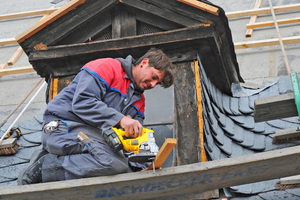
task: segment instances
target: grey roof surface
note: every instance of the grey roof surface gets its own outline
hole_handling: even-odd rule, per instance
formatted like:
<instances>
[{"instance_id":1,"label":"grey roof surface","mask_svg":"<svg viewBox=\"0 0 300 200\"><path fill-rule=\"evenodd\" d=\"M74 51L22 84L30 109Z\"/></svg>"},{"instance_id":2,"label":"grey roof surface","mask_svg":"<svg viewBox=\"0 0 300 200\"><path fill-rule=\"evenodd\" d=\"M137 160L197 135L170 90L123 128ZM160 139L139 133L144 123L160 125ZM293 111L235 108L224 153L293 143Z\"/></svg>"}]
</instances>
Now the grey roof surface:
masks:
<instances>
[{"instance_id":1,"label":"grey roof surface","mask_svg":"<svg viewBox=\"0 0 300 200\"><path fill-rule=\"evenodd\" d=\"M282 94L293 91L288 77L283 78L274 83L259 90L249 90L245 88L240 88L246 93L254 93L253 95L236 97L229 96L220 92L208 78L199 60L200 76L202 92L203 106L204 136L205 140L204 144L207 156L209 160L215 160L234 157L293 146L300 144L300 141L281 144L273 144L272 139L277 129L284 129L299 126L298 117L287 118L255 123L253 115L254 107L254 100L258 98ZM276 183L279 179L275 180L271 180L231 187L225 189L225 194L233 197L240 196L232 199L268 199L278 197L278 199L296 199L300 198L300 189L276 190ZM251 195L248 197L239 198L245 195Z\"/></svg>"}]
</instances>

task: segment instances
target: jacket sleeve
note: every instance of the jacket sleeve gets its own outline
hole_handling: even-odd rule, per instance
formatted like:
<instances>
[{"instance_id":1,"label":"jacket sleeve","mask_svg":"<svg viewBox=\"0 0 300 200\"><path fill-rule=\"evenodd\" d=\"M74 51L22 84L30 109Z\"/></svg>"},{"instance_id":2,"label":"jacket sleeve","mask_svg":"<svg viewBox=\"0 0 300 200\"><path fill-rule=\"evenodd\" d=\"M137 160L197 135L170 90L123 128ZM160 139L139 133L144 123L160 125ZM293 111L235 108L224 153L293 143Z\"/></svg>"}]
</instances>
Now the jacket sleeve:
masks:
<instances>
[{"instance_id":1,"label":"jacket sleeve","mask_svg":"<svg viewBox=\"0 0 300 200\"><path fill-rule=\"evenodd\" d=\"M107 89L105 83L104 83L85 70L83 70L79 73L82 73L77 85L72 102L72 111L80 118L87 123L102 130L116 125L124 116L123 114L119 112L115 109L107 106L107 104L102 101L105 96Z\"/></svg>"}]
</instances>

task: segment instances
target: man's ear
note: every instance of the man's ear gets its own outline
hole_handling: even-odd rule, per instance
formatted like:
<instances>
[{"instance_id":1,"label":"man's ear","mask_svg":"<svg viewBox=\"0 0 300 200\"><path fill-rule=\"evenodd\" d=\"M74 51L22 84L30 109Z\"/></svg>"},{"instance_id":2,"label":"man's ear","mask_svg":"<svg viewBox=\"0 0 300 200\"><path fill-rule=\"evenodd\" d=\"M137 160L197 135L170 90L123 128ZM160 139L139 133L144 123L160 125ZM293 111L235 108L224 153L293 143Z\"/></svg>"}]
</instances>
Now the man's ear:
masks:
<instances>
[{"instance_id":1,"label":"man's ear","mask_svg":"<svg viewBox=\"0 0 300 200\"><path fill-rule=\"evenodd\" d=\"M148 58L144 58L142 61L142 64L149 64L149 59Z\"/></svg>"}]
</instances>

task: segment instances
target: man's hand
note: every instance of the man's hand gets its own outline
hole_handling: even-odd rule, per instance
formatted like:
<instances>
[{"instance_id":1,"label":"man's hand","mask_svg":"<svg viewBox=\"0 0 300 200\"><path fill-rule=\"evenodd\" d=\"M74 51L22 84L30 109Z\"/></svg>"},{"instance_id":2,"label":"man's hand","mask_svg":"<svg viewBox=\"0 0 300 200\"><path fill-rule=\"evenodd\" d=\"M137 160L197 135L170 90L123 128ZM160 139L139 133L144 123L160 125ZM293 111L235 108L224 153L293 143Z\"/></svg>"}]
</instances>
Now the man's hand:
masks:
<instances>
[{"instance_id":1,"label":"man's hand","mask_svg":"<svg viewBox=\"0 0 300 200\"><path fill-rule=\"evenodd\" d=\"M124 116L120 121L119 123L121 127L125 130L125 136L128 137L133 135L134 133L134 138L135 138L142 134L143 128L143 127L139 121L137 120L132 119L128 117Z\"/></svg>"}]
</instances>

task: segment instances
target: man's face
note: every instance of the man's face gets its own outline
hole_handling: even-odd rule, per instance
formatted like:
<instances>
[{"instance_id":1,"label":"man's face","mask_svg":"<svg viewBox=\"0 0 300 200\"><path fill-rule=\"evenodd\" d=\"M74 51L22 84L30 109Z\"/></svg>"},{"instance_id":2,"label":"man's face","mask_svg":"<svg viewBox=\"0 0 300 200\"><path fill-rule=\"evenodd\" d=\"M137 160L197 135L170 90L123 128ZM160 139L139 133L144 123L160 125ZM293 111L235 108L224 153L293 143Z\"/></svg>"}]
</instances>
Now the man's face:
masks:
<instances>
[{"instance_id":1,"label":"man's face","mask_svg":"<svg viewBox=\"0 0 300 200\"><path fill-rule=\"evenodd\" d=\"M154 88L159 82L160 84L164 76L164 72L156 69L155 68L150 66L149 64L149 60L148 59L144 59L139 66L135 66L138 68L134 71L136 72L133 74L135 82L137 86L140 90L146 90Z\"/></svg>"}]
</instances>

